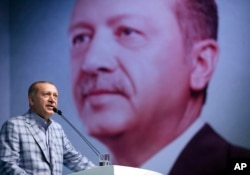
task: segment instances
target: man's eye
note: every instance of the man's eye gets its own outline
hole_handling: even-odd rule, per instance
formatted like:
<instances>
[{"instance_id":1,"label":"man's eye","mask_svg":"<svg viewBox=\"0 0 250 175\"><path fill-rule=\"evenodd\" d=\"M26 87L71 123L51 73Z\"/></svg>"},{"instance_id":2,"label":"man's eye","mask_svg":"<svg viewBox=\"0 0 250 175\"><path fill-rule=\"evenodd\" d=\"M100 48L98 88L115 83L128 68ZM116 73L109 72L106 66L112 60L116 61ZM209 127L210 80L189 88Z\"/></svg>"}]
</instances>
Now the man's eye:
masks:
<instances>
[{"instance_id":1,"label":"man's eye","mask_svg":"<svg viewBox=\"0 0 250 175\"><path fill-rule=\"evenodd\" d=\"M131 29L124 29L122 34L125 35L130 35L134 33L135 33L135 31Z\"/></svg>"},{"instance_id":2,"label":"man's eye","mask_svg":"<svg viewBox=\"0 0 250 175\"><path fill-rule=\"evenodd\" d=\"M130 36L134 34L138 34L139 33L135 30L130 28L121 28L120 31L119 29L117 34L121 37Z\"/></svg>"},{"instance_id":3,"label":"man's eye","mask_svg":"<svg viewBox=\"0 0 250 175\"><path fill-rule=\"evenodd\" d=\"M123 45L127 47L134 48L143 46L146 42L146 38L144 32L143 34L142 30L137 30L132 28L126 27L120 27L116 32L117 41L118 41Z\"/></svg>"},{"instance_id":4,"label":"man's eye","mask_svg":"<svg viewBox=\"0 0 250 175\"><path fill-rule=\"evenodd\" d=\"M72 40L72 44L73 46L77 46L81 44L86 43L90 41L90 36L82 34L80 34L75 36L74 36Z\"/></svg>"},{"instance_id":5,"label":"man's eye","mask_svg":"<svg viewBox=\"0 0 250 175\"><path fill-rule=\"evenodd\" d=\"M43 97L48 97L50 95L46 93L41 95L45 96Z\"/></svg>"}]
</instances>

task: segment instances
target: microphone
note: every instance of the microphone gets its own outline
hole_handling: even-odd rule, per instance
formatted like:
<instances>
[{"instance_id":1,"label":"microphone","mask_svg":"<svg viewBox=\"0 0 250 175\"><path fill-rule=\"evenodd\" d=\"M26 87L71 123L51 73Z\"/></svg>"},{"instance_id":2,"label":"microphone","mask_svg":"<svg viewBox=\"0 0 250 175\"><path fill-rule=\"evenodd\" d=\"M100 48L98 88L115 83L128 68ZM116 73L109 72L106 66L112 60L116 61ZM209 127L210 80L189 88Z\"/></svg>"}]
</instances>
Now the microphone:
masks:
<instances>
[{"instance_id":1,"label":"microphone","mask_svg":"<svg viewBox=\"0 0 250 175\"><path fill-rule=\"evenodd\" d=\"M83 135L81 134L79 130L77 130L74 126L62 113L62 111L54 107L53 110L56 113L62 117L71 127L81 138L90 148L100 159L99 164L101 166L107 165L111 165L110 160L109 161L110 157L109 154L101 154L97 148Z\"/></svg>"}]
</instances>

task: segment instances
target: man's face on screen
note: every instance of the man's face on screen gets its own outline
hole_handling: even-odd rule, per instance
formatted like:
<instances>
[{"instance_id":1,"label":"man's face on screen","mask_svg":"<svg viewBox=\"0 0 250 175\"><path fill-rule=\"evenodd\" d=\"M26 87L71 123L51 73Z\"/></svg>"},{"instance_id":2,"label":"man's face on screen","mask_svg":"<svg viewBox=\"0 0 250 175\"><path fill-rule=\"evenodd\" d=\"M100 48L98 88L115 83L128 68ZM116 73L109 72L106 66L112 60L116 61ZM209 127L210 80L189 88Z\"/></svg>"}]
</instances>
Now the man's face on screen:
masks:
<instances>
[{"instance_id":1,"label":"man's face on screen","mask_svg":"<svg viewBox=\"0 0 250 175\"><path fill-rule=\"evenodd\" d=\"M166 0L149 1L141 0L78 0L74 10L69 29L69 33L71 44L71 61L73 92L73 96L76 103L77 109L89 133L95 136L120 134L129 130L144 128L151 125L155 122L161 122L170 121L183 104L183 99L187 97L189 79L187 62L184 58L184 49L182 37L176 18L171 9L171 3Z\"/></svg>"}]
</instances>

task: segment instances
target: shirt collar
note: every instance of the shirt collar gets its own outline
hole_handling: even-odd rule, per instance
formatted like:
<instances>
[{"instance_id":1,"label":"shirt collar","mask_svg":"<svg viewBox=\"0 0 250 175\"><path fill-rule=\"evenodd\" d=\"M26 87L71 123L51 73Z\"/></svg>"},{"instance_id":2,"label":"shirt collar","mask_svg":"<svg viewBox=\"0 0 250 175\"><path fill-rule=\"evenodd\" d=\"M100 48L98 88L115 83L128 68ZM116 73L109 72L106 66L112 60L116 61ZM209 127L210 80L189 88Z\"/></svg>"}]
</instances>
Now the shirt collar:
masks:
<instances>
[{"instance_id":1,"label":"shirt collar","mask_svg":"<svg viewBox=\"0 0 250 175\"><path fill-rule=\"evenodd\" d=\"M37 124L41 126L46 130L47 130L47 129L50 125L52 122L53 121L49 119L49 121L47 121L41 117L37 114L30 110L30 113L35 120Z\"/></svg>"},{"instance_id":2,"label":"shirt collar","mask_svg":"<svg viewBox=\"0 0 250 175\"><path fill-rule=\"evenodd\" d=\"M192 138L202 127L205 123L201 118L199 118L194 121L189 128L178 137L169 144L166 146L141 166L141 168L148 169L164 174L168 174L181 152Z\"/></svg>"}]
</instances>

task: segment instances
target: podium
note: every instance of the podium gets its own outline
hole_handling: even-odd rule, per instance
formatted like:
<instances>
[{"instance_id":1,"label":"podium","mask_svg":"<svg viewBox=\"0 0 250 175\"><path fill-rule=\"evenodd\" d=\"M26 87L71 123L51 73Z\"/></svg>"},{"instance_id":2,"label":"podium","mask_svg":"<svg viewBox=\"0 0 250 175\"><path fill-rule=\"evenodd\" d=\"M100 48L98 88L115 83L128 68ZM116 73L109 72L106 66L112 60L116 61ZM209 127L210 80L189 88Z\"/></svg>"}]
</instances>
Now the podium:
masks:
<instances>
[{"instance_id":1,"label":"podium","mask_svg":"<svg viewBox=\"0 0 250 175\"><path fill-rule=\"evenodd\" d=\"M110 165L108 166L101 166L93 167L92 169L84 170L79 172L68 174L71 175L129 175L161 175L163 174L154 171L138 168L124 166L116 165Z\"/></svg>"}]
</instances>

